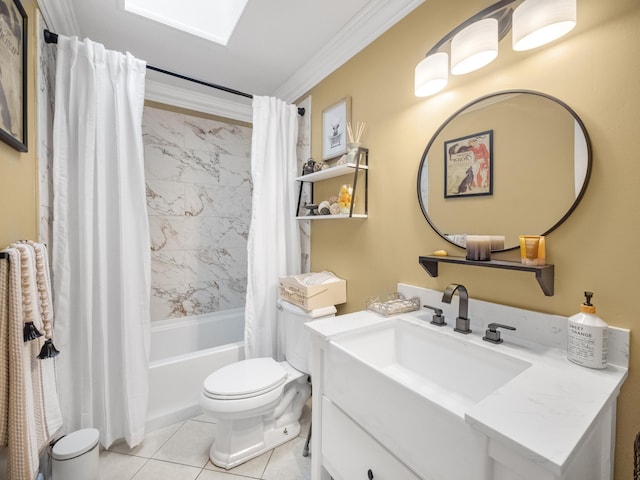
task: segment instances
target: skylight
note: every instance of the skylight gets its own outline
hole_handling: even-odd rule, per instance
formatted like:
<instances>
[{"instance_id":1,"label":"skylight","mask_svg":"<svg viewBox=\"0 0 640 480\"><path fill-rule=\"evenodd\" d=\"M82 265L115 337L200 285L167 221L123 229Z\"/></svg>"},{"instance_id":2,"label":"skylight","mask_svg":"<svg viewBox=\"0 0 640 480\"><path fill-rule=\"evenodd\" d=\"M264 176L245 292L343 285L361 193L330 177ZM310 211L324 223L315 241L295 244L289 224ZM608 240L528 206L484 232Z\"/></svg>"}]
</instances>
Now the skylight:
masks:
<instances>
[{"instance_id":1,"label":"skylight","mask_svg":"<svg viewBox=\"0 0 640 480\"><path fill-rule=\"evenodd\" d=\"M226 46L244 10L248 0L124 0L124 10L170 26Z\"/></svg>"}]
</instances>

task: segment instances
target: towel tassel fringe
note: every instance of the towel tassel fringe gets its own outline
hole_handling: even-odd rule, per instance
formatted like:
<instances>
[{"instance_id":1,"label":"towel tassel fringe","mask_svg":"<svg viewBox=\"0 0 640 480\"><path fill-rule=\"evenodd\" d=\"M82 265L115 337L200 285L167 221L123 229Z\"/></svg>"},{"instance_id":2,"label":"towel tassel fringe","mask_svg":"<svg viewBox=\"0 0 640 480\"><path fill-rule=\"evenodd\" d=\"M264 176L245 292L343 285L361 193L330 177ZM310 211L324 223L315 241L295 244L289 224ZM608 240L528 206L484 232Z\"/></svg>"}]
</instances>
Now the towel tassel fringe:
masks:
<instances>
[{"instance_id":1,"label":"towel tassel fringe","mask_svg":"<svg viewBox=\"0 0 640 480\"><path fill-rule=\"evenodd\" d=\"M43 345L39 355L38 356L39 359L43 359L56 357L60 353L53 344L51 339L47 339Z\"/></svg>"},{"instance_id":2,"label":"towel tassel fringe","mask_svg":"<svg viewBox=\"0 0 640 480\"><path fill-rule=\"evenodd\" d=\"M25 322L23 330L23 341L26 342L31 341L44 335L40 332L39 332L37 328L33 322Z\"/></svg>"}]
</instances>

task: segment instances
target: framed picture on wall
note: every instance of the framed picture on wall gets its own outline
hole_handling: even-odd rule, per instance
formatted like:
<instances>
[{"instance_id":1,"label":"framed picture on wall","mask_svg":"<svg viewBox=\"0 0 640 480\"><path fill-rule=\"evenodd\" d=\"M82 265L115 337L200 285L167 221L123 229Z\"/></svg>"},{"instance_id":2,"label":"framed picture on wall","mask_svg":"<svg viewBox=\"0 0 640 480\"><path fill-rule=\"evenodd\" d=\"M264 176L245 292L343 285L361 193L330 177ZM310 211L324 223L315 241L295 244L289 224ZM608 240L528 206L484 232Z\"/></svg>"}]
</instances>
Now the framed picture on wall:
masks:
<instances>
[{"instance_id":1,"label":"framed picture on wall","mask_svg":"<svg viewBox=\"0 0 640 480\"><path fill-rule=\"evenodd\" d=\"M347 96L335 104L322 111L322 160L324 161L341 156L347 152L347 122L350 122L351 110L351 97Z\"/></svg>"},{"instance_id":2,"label":"framed picture on wall","mask_svg":"<svg viewBox=\"0 0 640 480\"><path fill-rule=\"evenodd\" d=\"M469 135L444 142L444 152L445 164L444 168L445 198L486 195L493 195L493 130L490 130Z\"/></svg>"},{"instance_id":3,"label":"framed picture on wall","mask_svg":"<svg viewBox=\"0 0 640 480\"><path fill-rule=\"evenodd\" d=\"M26 54L27 44L27 16L20 0L0 0L0 140L10 145L17 150L23 152L27 152L27 100L26 96L27 70Z\"/></svg>"}]
</instances>

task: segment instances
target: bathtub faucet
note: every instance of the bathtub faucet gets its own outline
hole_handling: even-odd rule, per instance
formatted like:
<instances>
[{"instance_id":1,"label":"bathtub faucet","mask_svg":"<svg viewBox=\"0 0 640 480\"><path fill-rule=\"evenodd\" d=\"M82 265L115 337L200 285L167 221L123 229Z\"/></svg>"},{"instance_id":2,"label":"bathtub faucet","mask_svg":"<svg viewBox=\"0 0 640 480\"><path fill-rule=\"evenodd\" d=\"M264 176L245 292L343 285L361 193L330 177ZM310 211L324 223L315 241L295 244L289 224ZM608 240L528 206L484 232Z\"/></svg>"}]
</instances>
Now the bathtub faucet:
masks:
<instances>
[{"instance_id":1,"label":"bathtub faucet","mask_svg":"<svg viewBox=\"0 0 640 480\"><path fill-rule=\"evenodd\" d=\"M453 283L447 286L443 294L442 301L449 304L451 303L453 295L457 290L459 297L459 312L456 318L454 331L465 334L471 333L470 324L470 320L468 317L468 293L465 287L462 285Z\"/></svg>"}]
</instances>

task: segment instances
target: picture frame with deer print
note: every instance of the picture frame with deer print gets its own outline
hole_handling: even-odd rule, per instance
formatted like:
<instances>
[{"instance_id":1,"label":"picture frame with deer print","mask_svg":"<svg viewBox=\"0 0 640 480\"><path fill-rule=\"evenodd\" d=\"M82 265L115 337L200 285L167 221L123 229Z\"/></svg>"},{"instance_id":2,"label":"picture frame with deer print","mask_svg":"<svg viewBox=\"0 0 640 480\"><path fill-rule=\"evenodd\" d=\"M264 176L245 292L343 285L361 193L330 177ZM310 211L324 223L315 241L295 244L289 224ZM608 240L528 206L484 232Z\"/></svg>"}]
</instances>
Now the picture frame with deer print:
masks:
<instances>
[{"instance_id":1,"label":"picture frame with deer print","mask_svg":"<svg viewBox=\"0 0 640 480\"><path fill-rule=\"evenodd\" d=\"M325 161L341 156L347 152L347 123L350 122L351 112L351 97L347 96L336 103L323 110L322 115L322 160Z\"/></svg>"}]
</instances>

